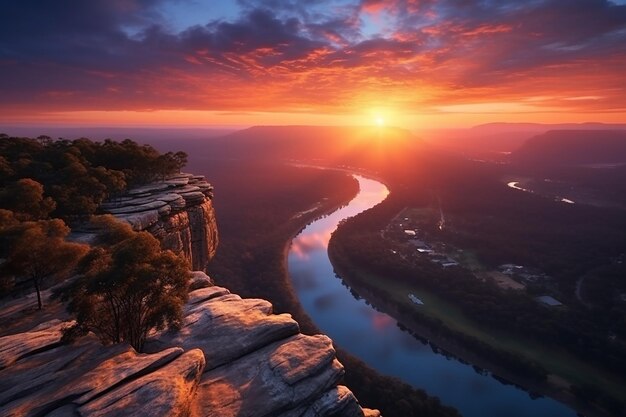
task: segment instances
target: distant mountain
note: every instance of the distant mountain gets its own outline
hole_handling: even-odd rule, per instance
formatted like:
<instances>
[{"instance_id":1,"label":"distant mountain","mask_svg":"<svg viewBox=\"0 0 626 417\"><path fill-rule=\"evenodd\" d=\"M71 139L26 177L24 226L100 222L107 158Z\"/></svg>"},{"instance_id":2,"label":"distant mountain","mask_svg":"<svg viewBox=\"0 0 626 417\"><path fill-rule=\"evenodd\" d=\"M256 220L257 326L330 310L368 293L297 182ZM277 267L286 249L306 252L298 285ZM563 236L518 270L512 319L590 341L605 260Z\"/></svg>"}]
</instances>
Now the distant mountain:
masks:
<instances>
[{"instance_id":1,"label":"distant mountain","mask_svg":"<svg viewBox=\"0 0 626 417\"><path fill-rule=\"evenodd\" d=\"M410 131L391 127L380 128L376 127L310 126L258 126L235 132L209 142L209 146L222 156L243 159L279 159L318 160L330 163L354 163L358 161L377 159L387 159L420 145L421 141L414 136Z\"/></svg>"},{"instance_id":2,"label":"distant mountain","mask_svg":"<svg viewBox=\"0 0 626 417\"><path fill-rule=\"evenodd\" d=\"M626 130L554 130L535 136L528 140L516 151L511 154L511 160L515 162L546 165L572 165L593 164L626 163Z\"/></svg>"},{"instance_id":3,"label":"distant mountain","mask_svg":"<svg viewBox=\"0 0 626 417\"><path fill-rule=\"evenodd\" d=\"M471 128L472 131L488 132L493 133L509 132L514 131L520 132L524 131L531 132L545 132L551 130L626 130L626 124L611 124L591 122L587 122L585 123L568 123L552 124L530 123L490 123L478 125Z\"/></svg>"},{"instance_id":4,"label":"distant mountain","mask_svg":"<svg viewBox=\"0 0 626 417\"><path fill-rule=\"evenodd\" d=\"M490 123L472 127L468 129L436 129L420 132L426 141L434 145L448 150L465 154L472 157L484 157L492 154L512 152L521 147L528 139L551 130L626 130L626 124L581 123L557 124L522 123Z\"/></svg>"}]
</instances>

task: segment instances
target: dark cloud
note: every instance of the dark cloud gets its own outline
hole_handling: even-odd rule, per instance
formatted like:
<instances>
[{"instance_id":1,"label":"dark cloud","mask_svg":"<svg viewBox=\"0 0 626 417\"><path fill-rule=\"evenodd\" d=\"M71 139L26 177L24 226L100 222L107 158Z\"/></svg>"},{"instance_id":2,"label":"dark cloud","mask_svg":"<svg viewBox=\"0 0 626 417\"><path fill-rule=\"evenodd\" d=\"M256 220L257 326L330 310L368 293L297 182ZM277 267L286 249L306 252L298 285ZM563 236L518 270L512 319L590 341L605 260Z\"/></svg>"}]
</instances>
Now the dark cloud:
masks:
<instances>
[{"instance_id":1,"label":"dark cloud","mask_svg":"<svg viewBox=\"0 0 626 417\"><path fill-rule=\"evenodd\" d=\"M162 11L165 0L48 0L3 1L0 31L0 89L3 107L40 103L40 107L117 109L168 106L179 108L234 108L232 96L257 91L290 105L307 105L307 100L330 95L347 99L355 91L433 84L448 89L488 87L505 91L519 87L520 80L549 72L553 78L585 77L585 68L595 68L596 73L587 75L591 88L617 88L617 94L624 93L615 69L626 64L626 7L604 0L439 0L239 0L240 18L228 21L209 17L203 24L172 32ZM175 0L177 7L185 7L186 0Z\"/></svg>"}]
</instances>

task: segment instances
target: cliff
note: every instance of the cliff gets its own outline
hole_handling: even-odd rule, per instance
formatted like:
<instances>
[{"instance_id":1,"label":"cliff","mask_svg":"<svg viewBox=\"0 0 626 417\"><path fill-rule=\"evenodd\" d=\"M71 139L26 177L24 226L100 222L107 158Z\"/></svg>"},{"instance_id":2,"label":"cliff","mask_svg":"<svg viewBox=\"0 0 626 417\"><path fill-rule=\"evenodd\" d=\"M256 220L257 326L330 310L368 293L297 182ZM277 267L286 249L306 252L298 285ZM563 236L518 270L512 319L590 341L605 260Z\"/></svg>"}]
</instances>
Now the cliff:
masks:
<instances>
[{"instance_id":1,"label":"cliff","mask_svg":"<svg viewBox=\"0 0 626 417\"><path fill-rule=\"evenodd\" d=\"M215 254L218 242L218 234L215 214L212 202L214 188L201 176L181 173L162 181L129 190L125 195L103 204L101 208L105 213L110 213L127 222L137 231L145 230L150 232L162 242L163 247L183 256L194 270L204 270L207 264Z\"/></svg>"},{"instance_id":2,"label":"cliff","mask_svg":"<svg viewBox=\"0 0 626 417\"><path fill-rule=\"evenodd\" d=\"M298 324L287 314L273 315L270 302L257 299L243 299L223 288L212 285L209 278L202 272L195 272L188 301L184 311L185 318L181 331L154 333L147 343L147 353L138 354L128 345L102 346L92 334L70 345L61 343L62 330L70 321L53 320L45 322L25 332L0 337L0 416L70 416L202 416L239 417L248 416L315 417L322 416L373 417L381 415L376 411L362 409L349 389L338 384L343 374L343 367L336 359L332 341L324 335L308 336L300 334ZM18 312L9 304L0 312L3 322Z\"/></svg>"},{"instance_id":3,"label":"cliff","mask_svg":"<svg viewBox=\"0 0 626 417\"><path fill-rule=\"evenodd\" d=\"M309 336L301 334L298 325L289 314L272 315L272 304L262 299L244 299L213 283L204 272L196 271L193 275L182 328L177 331L152 333L145 345L146 353L138 353L128 345L103 346L93 333L70 344L62 342L63 329L73 324L59 302L50 299L51 289L43 291L46 309L35 313L23 299L6 302L0 307L0 406L0 416L52 417L69 416L93 417L140 416L242 417L247 416L312 417L336 416L357 417L378 417L379 411L363 409L349 389L339 384L344 372L329 338L323 335ZM104 205L104 210L131 224L135 230L146 230L156 235L165 247L185 256L195 268L203 268L214 255L218 240L215 216L212 204L212 188L202 177L181 174L166 180L130 190L127 194Z\"/></svg>"}]
</instances>

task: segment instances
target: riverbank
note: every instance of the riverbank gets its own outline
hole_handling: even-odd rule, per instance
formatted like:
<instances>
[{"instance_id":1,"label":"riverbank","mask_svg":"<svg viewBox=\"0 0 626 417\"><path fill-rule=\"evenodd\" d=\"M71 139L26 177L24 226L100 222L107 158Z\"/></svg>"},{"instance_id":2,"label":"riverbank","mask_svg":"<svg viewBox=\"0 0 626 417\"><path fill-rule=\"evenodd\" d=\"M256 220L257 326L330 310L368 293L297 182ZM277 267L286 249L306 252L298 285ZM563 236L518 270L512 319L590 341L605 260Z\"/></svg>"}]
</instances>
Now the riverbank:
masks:
<instances>
[{"instance_id":1,"label":"riverbank","mask_svg":"<svg viewBox=\"0 0 626 417\"><path fill-rule=\"evenodd\" d=\"M272 303L274 311L280 313L290 313L299 324L302 333L309 334L321 333L301 307L287 272L285 254L293 238L304 228L316 219L340 209L353 199L359 192L356 181L349 175L310 170L285 169L272 165L248 166L249 177L239 176L240 167L236 164L219 167L221 172L209 173L221 191L218 210L222 239L217 256L209 267L210 274L216 282L245 297L266 299ZM385 417L458 417L458 413L451 408L443 406L435 399L399 380L381 375L341 349L336 349L339 361L343 364L346 372L343 381L364 405L380 409ZM307 213L299 217L295 217L299 213ZM249 176L255 180L250 184ZM314 211L309 211L314 207L319 207Z\"/></svg>"},{"instance_id":2,"label":"riverbank","mask_svg":"<svg viewBox=\"0 0 626 417\"><path fill-rule=\"evenodd\" d=\"M547 396L565 404L583 415L591 417L609 417L608 413L583 403L568 391L568 385L563 380L551 375L546 382L541 382L528 378L524 378L489 359L485 356L468 349L454 337L442 335L429 326L425 325L400 309L398 304L383 296L384 290L381 291L365 284L360 277L363 273L344 256L338 253L331 240L328 250L328 255L336 272L346 284L378 310L391 316L412 333L418 337L427 340L434 350L441 350L463 361L471 363L475 368L486 369L499 379L521 387L532 395Z\"/></svg>"}]
</instances>

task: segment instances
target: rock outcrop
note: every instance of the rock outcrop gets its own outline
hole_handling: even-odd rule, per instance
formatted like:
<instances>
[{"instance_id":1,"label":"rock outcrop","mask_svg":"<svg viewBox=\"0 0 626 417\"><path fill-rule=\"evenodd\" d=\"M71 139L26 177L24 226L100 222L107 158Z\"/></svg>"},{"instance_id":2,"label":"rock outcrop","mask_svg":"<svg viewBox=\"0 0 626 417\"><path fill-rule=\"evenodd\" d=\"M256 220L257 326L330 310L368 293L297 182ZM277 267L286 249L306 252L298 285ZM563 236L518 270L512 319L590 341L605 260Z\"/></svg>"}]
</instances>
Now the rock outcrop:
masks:
<instances>
[{"instance_id":1,"label":"rock outcrop","mask_svg":"<svg viewBox=\"0 0 626 417\"><path fill-rule=\"evenodd\" d=\"M181 173L161 181L128 190L126 194L113 200L103 203L101 210L129 223L137 231L147 230L160 239L164 247L184 256L194 270L204 270L209 260L214 256L218 242L217 223L212 203L213 187L201 176Z\"/></svg>"},{"instance_id":2,"label":"rock outcrop","mask_svg":"<svg viewBox=\"0 0 626 417\"><path fill-rule=\"evenodd\" d=\"M3 361L0 371L0 416L68 416L211 416L228 417L260 416L303 417L341 416L352 417L378 417L379 413L372 410L363 410L349 389L338 384L344 369L336 359L332 341L324 335L308 336L299 333L298 324L287 314L273 315L271 304L265 300L243 299L223 288L212 285L210 280L203 272L194 272L191 285L193 289L184 311L184 322L180 331L153 333L146 344L146 353L138 354L128 345L102 346L92 334L70 345L60 343L61 329L72 323L58 320L41 324L28 332L0 337L0 357Z\"/></svg>"}]
</instances>

